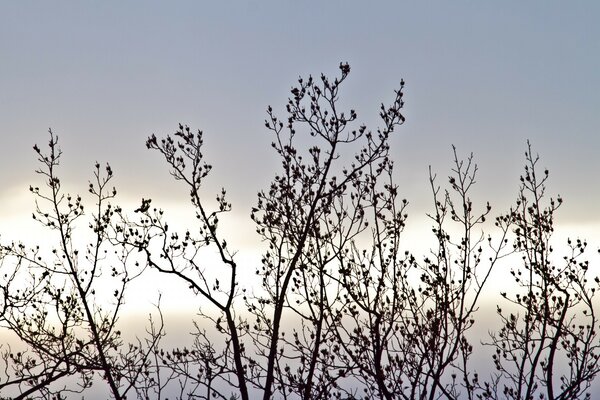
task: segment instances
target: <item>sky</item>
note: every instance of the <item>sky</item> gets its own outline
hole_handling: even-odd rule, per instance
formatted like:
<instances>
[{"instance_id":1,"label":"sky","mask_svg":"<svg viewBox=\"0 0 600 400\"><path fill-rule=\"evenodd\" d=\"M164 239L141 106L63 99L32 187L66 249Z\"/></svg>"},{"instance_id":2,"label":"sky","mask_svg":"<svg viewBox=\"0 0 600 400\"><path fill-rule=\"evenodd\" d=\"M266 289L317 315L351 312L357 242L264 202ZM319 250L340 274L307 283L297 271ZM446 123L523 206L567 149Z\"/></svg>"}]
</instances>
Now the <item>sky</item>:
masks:
<instances>
[{"instance_id":1,"label":"sky","mask_svg":"<svg viewBox=\"0 0 600 400\"><path fill-rule=\"evenodd\" d=\"M342 102L358 112L359 120L376 130L379 104L391 101L401 79L405 79L405 124L397 130L391 142L400 192L411 202L409 226L418 235L429 230L422 216L432 208L427 174L429 165L444 178L452 166L452 144L463 157L473 152L480 169L475 198L490 201L497 213L508 208L516 197L527 139L550 171L549 194L560 194L566 202L556 221L566 235L587 236L595 248L600 246L600 156L600 2L510 1L501 2L449 1L408 2L404 1L251 1L205 2L198 1L44 2L39 1L0 2L0 238L32 237L30 184L40 184L33 145L47 143L49 127L58 135L64 152L61 173L69 191L85 193L95 161L109 162L115 171L119 201L134 208L144 196L182 219L186 216L187 191L171 179L159 156L145 149L146 136L172 134L180 122L205 132L205 156L214 168L205 191L210 199L224 185L235 208L229 225L234 228L236 247L252 252L254 228L248 216L258 190L266 188L279 167L264 121L269 103L282 118L290 88L300 76L336 75L339 62L349 62L353 71L341 91Z\"/></svg>"},{"instance_id":2,"label":"sky","mask_svg":"<svg viewBox=\"0 0 600 400\"><path fill-rule=\"evenodd\" d=\"M46 143L48 127L58 135L64 152L63 173L75 191L86 186L94 161L111 162L122 199L161 198L176 203L184 200L158 156L146 150L144 144L147 135L172 133L180 122L205 132L206 158L214 165L213 188L227 187L236 212L245 219L259 189L266 187L279 163L269 146L271 138L263 125L269 103L282 117L289 90L300 75L336 74L339 61L348 61L353 69L340 97L371 128L376 129L379 103L390 102L401 78L405 80L405 123L392 141L398 183L412 204L411 212L418 216L431 207L426 175L429 164L444 177L452 162L452 143L464 157L473 151L480 168L479 190L498 210L507 208L515 197L527 138L551 172L550 193L560 193L566 201L560 222L578 225L600 224L600 187L594 183L599 169L600 127L600 6L594 2L477 2L366 2L343 1L311 2L269 1L213 2L180 1L169 3L150 1L102 2L42 1L0 2L0 146L2 157L0 200L4 202L0 216L11 219L32 204L26 187L36 181L33 143Z\"/></svg>"},{"instance_id":3,"label":"sky","mask_svg":"<svg viewBox=\"0 0 600 400\"><path fill-rule=\"evenodd\" d=\"M483 2L374 2L338 1L316 2L266 1L208 2L189 1L55 2L0 2L0 180L0 235L28 237L36 226L29 216L34 201L26 188L39 182L33 144L46 144L50 127L58 136L64 153L61 173L68 191L85 193L95 160L112 164L120 203L135 208L143 197L174 213L186 214L187 191L172 179L159 156L145 149L145 139L152 133L162 136L174 132L179 122L205 132L205 158L215 167L204 191L210 199L224 186L234 206L231 223L236 226L234 243L240 248L253 249L256 243L248 211L256 202L256 191L267 187L279 164L270 146L272 138L263 125L268 104L283 118L289 91L299 76L337 75L339 62L349 62L353 70L340 95L343 104L358 111L360 121L376 130L380 102L390 102L401 79L405 79L405 123L392 138L392 153L396 162L396 179L403 197L410 201L410 223L416 237L430 230L425 216L432 204L428 180L428 165L444 179L452 166L452 144L464 158L472 151L479 166L478 185L472 196L479 202L490 201L497 214L509 208L515 198L528 139L542 159L541 166L550 169L549 194L563 196L565 203L555 223L565 226L564 235L581 236L600 242L600 186L596 184L600 163L597 153L600 148L600 6L595 2Z\"/></svg>"}]
</instances>

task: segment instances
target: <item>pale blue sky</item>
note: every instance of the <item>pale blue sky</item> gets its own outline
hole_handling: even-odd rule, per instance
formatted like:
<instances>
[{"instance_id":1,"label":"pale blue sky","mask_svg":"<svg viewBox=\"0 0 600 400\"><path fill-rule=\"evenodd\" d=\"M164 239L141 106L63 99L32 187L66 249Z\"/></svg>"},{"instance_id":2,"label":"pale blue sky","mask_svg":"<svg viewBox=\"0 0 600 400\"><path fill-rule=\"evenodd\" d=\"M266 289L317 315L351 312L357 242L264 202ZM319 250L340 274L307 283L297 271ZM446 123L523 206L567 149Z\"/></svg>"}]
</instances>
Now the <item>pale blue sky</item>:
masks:
<instances>
[{"instance_id":1,"label":"pale blue sky","mask_svg":"<svg viewBox=\"0 0 600 400\"><path fill-rule=\"evenodd\" d=\"M399 181L417 214L428 207L426 174L429 163L444 175L451 161L450 145L455 143L463 154L474 151L481 168L481 191L500 208L505 208L514 197L526 139L530 139L552 173L551 191L561 193L567 201L563 217L571 221L599 220L600 190L597 185L600 115L600 6L595 2L444 2L368 2L346 1L308 2L272 1L212 2L187 1L53 2L0 2L0 148L2 152L2 201L25 188L33 179L34 158L30 145L45 142L48 126L60 136L65 155L65 173L84 188L94 160L112 162L123 196L160 195L171 183L159 159L143 148L146 135L170 133L180 121L206 132L206 156L215 164L215 186L225 185L238 201L240 214L245 216L257 189L266 186L276 162L268 146L271 140L262 125L268 103L282 112L289 89L299 75L337 72L338 61L350 61L353 73L342 94L345 103L357 109L360 118L375 129L378 103L389 101L400 78L406 79L406 122L394 141Z\"/></svg>"}]
</instances>

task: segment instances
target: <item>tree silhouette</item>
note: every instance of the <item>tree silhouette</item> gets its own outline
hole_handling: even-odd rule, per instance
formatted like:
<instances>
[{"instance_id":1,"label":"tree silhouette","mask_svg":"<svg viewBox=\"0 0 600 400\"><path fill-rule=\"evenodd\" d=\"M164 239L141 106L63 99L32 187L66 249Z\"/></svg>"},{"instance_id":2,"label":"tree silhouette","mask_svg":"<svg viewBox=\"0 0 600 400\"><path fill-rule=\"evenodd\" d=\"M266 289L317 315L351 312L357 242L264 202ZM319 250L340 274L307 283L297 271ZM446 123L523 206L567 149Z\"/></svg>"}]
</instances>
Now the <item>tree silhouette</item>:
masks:
<instances>
[{"instance_id":1,"label":"tree silhouette","mask_svg":"<svg viewBox=\"0 0 600 400\"><path fill-rule=\"evenodd\" d=\"M527 399L531 398L570 399L590 398L591 394L586 391L599 370L600 344L598 337L598 323L593 300L600 281L596 276L589 282L589 262L583 258L588 245L583 239L568 240L566 254L561 258L554 257L555 250L551 241L554 230L554 214L562 203L562 198L546 199L545 184L549 175L548 169L540 173L538 166L539 157L533 155L530 143L527 145L525 173L520 177L521 185L516 205L504 218L513 228L515 234L514 249L521 256L522 264L512 268L511 273L520 291L511 295L505 292L500 294L516 307L516 311L508 312L499 307L497 311L502 321L502 328L491 336L491 344L495 349L493 360L497 373L491 384L486 385L485 398Z\"/></svg>"},{"instance_id":2,"label":"tree silhouette","mask_svg":"<svg viewBox=\"0 0 600 400\"><path fill-rule=\"evenodd\" d=\"M96 164L89 191L96 204L88 226L94 239L86 245L82 231L83 198L64 194L56 171L61 154L52 131L47 155L35 146L46 188L30 187L37 199L34 217L57 238L57 247L49 250L16 243L2 245L2 298L0 321L19 341L25 350L3 349L0 389L19 398L63 398L102 387L111 398L262 399L578 399L589 394L590 385L599 370L597 323L593 298L600 280L591 276L589 262L583 259L588 244L580 239L567 242L567 254L559 258L552 241L554 215L562 200L545 199L546 170L542 173L528 143L525 171L515 206L494 220L489 202L477 206L471 199L478 171L472 155L463 160L453 148L453 169L443 185L430 168L432 244L429 254L416 254L405 241L408 204L394 180L394 164L390 156L390 137L403 121L403 81L389 106L380 106L381 127L373 131L359 124L356 111L339 109L340 90L351 69L342 62L338 78L299 79L286 106L287 117L281 118L268 106L265 125L273 138L272 146L281 164L269 187L260 192L250 215L264 248L255 286L242 277L251 266L241 264L219 220L233 208L223 188L211 203L203 193L203 183L213 167L203 159L203 133L181 124L173 135L148 137L146 147L161 154L174 178L182 183L189 196L196 222L180 233L170 227L166 213L145 196L131 213L111 204L117 192L110 186L113 169ZM169 348L161 343L166 333L159 306L158 321L149 320L146 336L126 344L118 324L127 290L151 269L187 286L199 311L189 347ZM516 285L500 295L497 309L500 327L487 338L473 338L482 297L496 294L487 286L499 264L510 265ZM473 360L476 349L491 350L490 371L476 371Z\"/></svg>"},{"instance_id":3,"label":"tree silhouette","mask_svg":"<svg viewBox=\"0 0 600 400\"><path fill-rule=\"evenodd\" d=\"M149 337L134 344L124 345L117 323L129 284L143 271L129 250L110 241L112 219L121 209L109 203L116 195L116 190L109 185L114 173L109 165L102 169L99 163L95 164L93 181L89 183L89 192L96 202L88 227L91 233L91 240L87 243L76 240L81 226L76 226L85 210L81 196L64 193L57 172L61 155L56 136L51 131L47 154L34 145L41 167L36 171L45 181L45 187L29 187L36 198L36 208L32 216L58 241L54 248L44 250L40 245L29 248L19 242L2 246L3 290L2 324L26 346L22 351L13 351L10 347L2 353L4 378L0 383L2 394L11 389L15 399L44 398L63 398L67 395L86 392L98 378L105 382L112 398L124 399L128 393L142 390L147 383L144 369L149 365L150 350L156 346L162 336L162 326L151 323Z\"/></svg>"}]
</instances>

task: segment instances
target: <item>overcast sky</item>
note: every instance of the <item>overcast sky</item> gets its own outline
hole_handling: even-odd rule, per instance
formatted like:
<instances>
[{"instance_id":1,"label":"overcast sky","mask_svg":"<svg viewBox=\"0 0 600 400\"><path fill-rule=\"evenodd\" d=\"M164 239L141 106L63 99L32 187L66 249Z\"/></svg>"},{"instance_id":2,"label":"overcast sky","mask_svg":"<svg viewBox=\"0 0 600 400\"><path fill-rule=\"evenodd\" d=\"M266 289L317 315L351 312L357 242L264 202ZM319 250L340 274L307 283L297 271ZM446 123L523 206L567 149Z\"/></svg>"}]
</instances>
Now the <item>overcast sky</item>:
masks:
<instances>
[{"instance_id":1,"label":"overcast sky","mask_svg":"<svg viewBox=\"0 0 600 400\"><path fill-rule=\"evenodd\" d=\"M0 231L4 240L31 235L33 199L26 188L40 183L32 144L46 144L50 127L58 135L64 153L61 173L68 191L85 193L95 160L112 163L121 202L133 208L144 197L180 216L186 215L187 190L173 181L159 156L146 150L144 143L147 135L172 133L180 122L205 131L205 156L215 169L207 183L206 196L211 199L221 186L228 188L235 211L229 223L236 226L233 241L238 247L251 246L254 228L248 217L258 190L267 187L280 164L269 146L272 139L264 127L265 109L270 103L283 118L288 91L300 75L337 74L339 61L349 61L353 70L341 93L342 102L358 111L360 121L376 129L379 103L391 101L401 79L405 79L406 122L392 138L397 180L403 195L412 203L409 209L416 235L430 230L422 221L431 204L427 177L429 164L444 178L451 167L453 143L463 157L472 151L480 167L476 200L489 200L497 213L507 209L515 198L528 138L551 172L549 194L561 194L566 202L557 219L565 235L585 236L600 243L600 156L600 7L597 2L468 2L242 1L238 2L156 1L95 2L94 1L0 2L0 197Z\"/></svg>"},{"instance_id":2,"label":"overcast sky","mask_svg":"<svg viewBox=\"0 0 600 400\"><path fill-rule=\"evenodd\" d=\"M98 2L94 1L0 2L0 147L2 154L0 201L12 216L19 207L30 207L27 185L35 181L33 143L45 143L49 126L59 135L64 152L63 175L73 183L73 191L84 191L94 160L112 163L123 198L138 199L143 196L172 196L172 201L187 200L177 192L159 158L144 148L147 135L172 133L179 122L205 130L206 156L215 166L213 185L228 187L240 215L247 216L257 190L267 185L278 163L269 148L270 138L263 126L266 105L271 104L282 116L289 89L299 75L336 74L339 61L349 61L353 71L341 95L345 103L357 109L360 119L376 129L379 102L390 102L401 78L405 80L406 122L393 141L398 180L417 214L429 207L426 176L428 164L444 175L451 165L451 143L463 154L473 151L481 168L480 189L498 209L507 207L515 196L526 139L530 139L552 174L550 192L562 194L566 201L561 221L599 223L600 187L597 183L600 142L600 7L597 2L462 2L248 1L239 2L157 1Z\"/></svg>"},{"instance_id":3,"label":"overcast sky","mask_svg":"<svg viewBox=\"0 0 600 400\"><path fill-rule=\"evenodd\" d=\"M246 245L244 235L255 231L248 216L258 190L267 187L279 164L270 148L271 137L264 127L265 109L270 103L282 118L290 88L300 75L337 74L339 61L348 61L353 69L341 92L343 103L357 110L360 120L376 130L379 104L391 101L401 79L405 79L405 125L399 128L392 141L399 189L411 203L409 212L417 222L430 207L428 165L445 177L452 161L452 143L462 156L474 151L480 170L478 194L482 200L489 200L499 213L515 199L528 138L552 174L548 193L562 195L566 202L556 221L567 231L563 235L595 237L594 248L600 245L600 37L600 2L518 1L413 1L171 1L50 1L0 1L0 232L4 241L16 236L31 236L33 200L27 189L30 184L40 184L32 144L46 145L49 127L58 135L64 152L62 172L69 191L85 193L95 160L112 163L121 202L133 206L143 197L152 197L157 203L182 217L188 191L173 182L158 155L145 150L146 136L172 133L180 122L205 131L205 156L215 167L205 195L212 200L217 189L224 185L232 196L238 247ZM411 226L417 233L429 229L418 224Z\"/></svg>"}]
</instances>

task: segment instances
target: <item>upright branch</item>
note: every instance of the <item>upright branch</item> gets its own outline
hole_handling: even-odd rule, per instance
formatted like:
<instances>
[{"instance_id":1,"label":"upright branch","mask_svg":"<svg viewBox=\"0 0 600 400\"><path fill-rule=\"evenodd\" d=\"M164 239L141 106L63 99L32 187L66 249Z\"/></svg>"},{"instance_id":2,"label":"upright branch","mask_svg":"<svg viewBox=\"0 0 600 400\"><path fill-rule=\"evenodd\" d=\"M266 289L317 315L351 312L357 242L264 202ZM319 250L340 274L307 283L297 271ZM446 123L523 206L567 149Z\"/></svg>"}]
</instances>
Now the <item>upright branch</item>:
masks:
<instances>
[{"instance_id":1,"label":"upright branch","mask_svg":"<svg viewBox=\"0 0 600 400\"><path fill-rule=\"evenodd\" d=\"M282 171L275 178L267 192L259 192L257 206L253 209L252 218L257 224L257 231L269 247L262 260L262 266L256 273L261 277L264 295L250 305L250 310L258 316L253 335L255 344L264 358L266 367L257 367L256 380L263 391L263 399L270 399L276 390L283 394L290 387L301 399L318 398L336 387L335 380L344 375L347 368L346 362L328 350L334 338L332 326L337 323L333 318L334 305L338 300L339 294L332 283L338 269L334 264L339 254L356 235L365 229L363 200L355 195L364 188L355 187L356 182L388 162L389 138L395 127L405 121L401 113L403 82L391 107L381 106L381 116L385 126L373 134L363 125L356 128L350 127L358 116L353 109L347 113L340 110L337 103L340 86L347 78L351 68L346 64L340 64L341 76L331 81L322 74L320 80L300 78L287 105L287 123L280 121L269 106L265 125L274 135L273 147L281 159ZM286 334L282 329L282 321L286 310L299 321L301 329L292 331L292 340L283 339ZM347 166L342 163L339 152L357 149L355 161ZM305 135L315 138L316 144L304 150Z\"/></svg>"},{"instance_id":2,"label":"upright branch","mask_svg":"<svg viewBox=\"0 0 600 400\"><path fill-rule=\"evenodd\" d=\"M521 184L515 207L504 218L510 223L515 235L513 247L521 257L521 263L509 270L521 291L514 294L502 292L502 296L508 303L508 312L498 306L497 311L502 323L501 329L492 335L490 344L495 350L493 360L497 372L495 378L487 385L486 398L501 399L529 399L541 397L551 400L591 398L588 389L592 380L599 372L600 350L597 329L598 322L593 303L593 298L600 282L597 276L590 282L588 261L583 259L588 244L583 239L567 240L567 251L562 257L555 254L552 239L554 228L554 215L562 203L562 198L547 198L545 194L549 170L540 170L538 156L532 153L531 144L527 145L525 172L520 178Z\"/></svg>"},{"instance_id":3,"label":"upright branch","mask_svg":"<svg viewBox=\"0 0 600 400\"><path fill-rule=\"evenodd\" d=\"M405 228L407 200L397 200L398 190L392 179L392 163L384 163L370 173L365 181L364 192L368 201L362 206L371 213L371 239L369 247L361 247L354 241L346 251L340 253L340 273L347 301L339 324L338 337L349 357L356 366L356 376L364 385L366 398L406 399L471 398L478 378L468 364L473 348L465 335L473 325L479 298L495 264L506 255L506 226L501 229L499 242L484 236L482 229L491 208L487 203L479 214L474 209L470 196L477 169L471 157L464 161L459 159L455 152L453 175L449 177L451 190L442 192L431 172L430 179L434 201L434 213L430 214L437 246L421 263L408 251L401 251L401 235Z\"/></svg>"},{"instance_id":4,"label":"upright branch","mask_svg":"<svg viewBox=\"0 0 600 400\"><path fill-rule=\"evenodd\" d=\"M129 253L121 248L111 248L108 242L108 233L113 217L121 208L110 205L110 200L116 196L116 190L109 185L114 173L108 164L103 170L97 162L94 171L94 179L89 185L89 192L95 200L97 206L89 224L91 235L76 238L77 222L84 214L83 198L65 193L57 173L61 155L57 138L51 130L48 151L44 152L36 145L34 149L42 166L36 172L44 178L46 188L30 186L30 190L36 198L36 209L32 217L53 234L58 242L49 255L39 246L28 248L19 242L2 247L3 264L14 263L30 284L24 289L20 288L16 271L2 290L10 306L5 308L4 321L25 347L26 351L17 353L9 351L3 357L13 372L0 388L17 387L20 395L15 398L45 398L51 395L62 397L61 393L87 391L98 377L105 382L112 398L123 399L129 390L134 389L140 373L126 374L119 362L122 349L121 333L117 326L118 317L124 302L126 289L137 272L128 266ZM66 380L68 376L77 376L76 386ZM106 284L113 286L113 291L106 293ZM130 356L143 353L129 352ZM143 364L144 356L137 359Z\"/></svg>"},{"instance_id":5,"label":"upright branch","mask_svg":"<svg viewBox=\"0 0 600 400\"><path fill-rule=\"evenodd\" d=\"M151 199L143 199L140 207L135 210L141 217L137 220L124 218L118 241L145 254L147 264L158 271L183 281L202 303L207 302L212 306L212 311L202 312L202 316L211 321L217 332L226 337L225 346L215 349L200 328L196 334L193 350L177 349L158 355L161 362L172 368L176 376L184 376L192 387L196 385L204 389L205 399L212 396L227 397L220 390L226 392L232 388L237 388L242 399L249 399L242 338L246 329L246 322L237 317L235 299L239 296L238 267L231 250L219 229L219 219L222 214L231 210L231 204L227 201L225 188L216 197L216 209L209 209L201 195L201 186L213 167L204 162L202 153L203 135L201 131L195 133L187 126L180 125L174 135L160 140L153 135L145 142L148 148L159 152L170 167L172 176L187 186L198 224L197 233L189 230L182 234L172 231L164 220L162 210L151 207ZM222 265L218 267L202 265L201 257L207 250L214 250ZM196 374L187 369L189 365L201 365L203 373Z\"/></svg>"}]
</instances>

